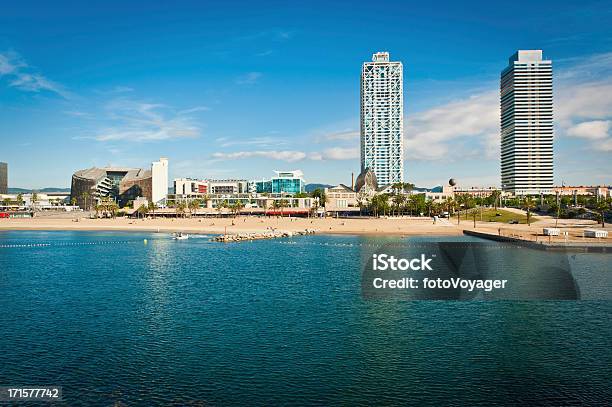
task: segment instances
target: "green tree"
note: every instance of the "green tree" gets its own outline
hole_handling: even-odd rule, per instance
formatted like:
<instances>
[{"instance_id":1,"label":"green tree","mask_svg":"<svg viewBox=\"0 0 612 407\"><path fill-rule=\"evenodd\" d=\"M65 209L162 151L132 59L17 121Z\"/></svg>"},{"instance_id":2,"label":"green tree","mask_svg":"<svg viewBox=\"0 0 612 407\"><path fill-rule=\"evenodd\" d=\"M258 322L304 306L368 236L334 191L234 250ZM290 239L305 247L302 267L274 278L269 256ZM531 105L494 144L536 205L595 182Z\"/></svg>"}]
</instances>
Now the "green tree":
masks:
<instances>
[{"instance_id":1,"label":"green tree","mask_svg":"<svg viewBox=\"0 0 612 407\"><path fill-rule=\"evenodd\" d=\"M149 202L148 204L148 208L149 210L152 214L153 218L155 218L155 212L158 208L157 204L154 202Z\"/></svg>"},{"instance_id":2,"label":"green tree","mask_svg":"<svg viewBox=\"0 0 612 407\"><path fill-rule=\"evenodd\" d=\"M194 199L190 201L189 200L188 207L190 215L191 217L195 211L196 213L197 211L200 207L201 203L199 199Z\"/></svg>"},{"instance_id":3,"label":"green tree","mask_svg":"<svg viewBox=\"0 0 612 407\"><path fill-rule=\"evenodd\" d=\"M177 202L175 210L177 216L184 217L187 209L187 204L185 201L181 200L182 201Z\"/></svg>"},{"instance_id":4,"label":"green tree","mask_svg":"<svg viewBox=\"0 0 612 407\"><path fill-rule=\"evenodd\" d=\"M598 212L600 219L602 228L605 228L605 218L606 212L610 210L612 201L610 198L604 199L602 198L597 204L596 208Z\"/></svg>"},{"instance_id":5,"label":"green tree","mask_svg":"<svg viewBox=\"0 0 612 407\"><path fill-rule=\"evenodd\" d=\"M524 200L523 204L523 208L526 210L527 222L528 226L530 226L531 214L531 210L535 207L535 203L532 198L527 196Z\"/></svg>"},{"instance_id":6,"label":"green tree","mask_svg":"<svg viewBox=\"0 0 612 407\"><path fill-rule=\"evenodd\" d=\"M393 204L393 208L396 214L400 215L400 211L403 207L407 199L405 195L398 193L399 194L395 194L392 198Z\"/></svg>"},{"instance_id":7,"label":"green tree","mask_svg":"<svg viewBox=\"0 0 612 407\"><path fill-rule=\"evenodd\" d=\"M324 207L327 201L327 198L324 189L318 188L311 193L312 198L318 198L318 202L319 206Z\"/></svg>"},{"instance_id":8,"label":"green tree","mask_svg":"<svg viewBox=\"0 0 612 407\"><path fill-rule=\"evenodd\" d=\"M234 214L234 217L237 217L240 213L243 208L244 208L244 204L239 200L238 200L232 205L231 209Z\"/></svg>"},{"instance_id":9,"label":"green tree","mask_svg":"<svg viewBox=\"0 0 612 407\"><path fill-rule=\"evenodd\" d=\"M33 192L31 198L31 203L32 209L36 210L36 203L38 202L39 198L37 193L35 192Z\"/></svg>"},{"instance_id":10,"label":"green tree","mask_svg":"<svg viewBox=\"0 0 612 407\"><path fill-rule=\"evenodd\" d=\"M148 207L143 204L137 209L137 213L141 216L143 217L147 214L148 210Z\"/></svg>"},{"instance_id":11,"label":"green tree","mask_svg":"<svg viewBox=\"0 0 612 407\"><path fill-rule=\"evenodd\" d=\"M90 196L89 192L86 192L82 193L82 198L84 202L84 209L86 210L90 210L90 206L88 204L88 200Z\"/></svg>"},{"instance_id":12,"label":"green tree","mask_svg":"<svg viewBox=\"0 0 612 407\"><path fill-rule=\"evenodd\" d=\"M494 208L494 209L496 212L500 203L501 191L499 190L493 190L490 196L492 200Z\"/></svg>"}]
</instances>

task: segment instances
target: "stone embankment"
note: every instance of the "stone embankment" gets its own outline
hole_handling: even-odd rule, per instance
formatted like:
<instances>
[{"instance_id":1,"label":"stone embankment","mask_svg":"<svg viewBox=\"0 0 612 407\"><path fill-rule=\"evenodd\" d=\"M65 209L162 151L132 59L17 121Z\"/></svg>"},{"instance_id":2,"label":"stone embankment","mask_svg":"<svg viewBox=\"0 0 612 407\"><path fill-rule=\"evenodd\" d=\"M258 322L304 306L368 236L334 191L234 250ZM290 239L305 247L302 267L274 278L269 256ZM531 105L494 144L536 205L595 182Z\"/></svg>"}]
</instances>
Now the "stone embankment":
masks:
<instances>
[{"instance_id":1,"label":"stone embankment","mask_svg":"<svg viewBox=\"0 0 612 407\"><path fill-rule=\"evenodd\" d=\"M233 242L247 241L254 240L271 239L289 237L307 235L316 233L311 229L306 229L303 231L298 231L294 232L286 231L270 231L264 232L246 233L230 234L220 235L212 238L213 241L226 243Z\"/></svg>"}]
</instances>

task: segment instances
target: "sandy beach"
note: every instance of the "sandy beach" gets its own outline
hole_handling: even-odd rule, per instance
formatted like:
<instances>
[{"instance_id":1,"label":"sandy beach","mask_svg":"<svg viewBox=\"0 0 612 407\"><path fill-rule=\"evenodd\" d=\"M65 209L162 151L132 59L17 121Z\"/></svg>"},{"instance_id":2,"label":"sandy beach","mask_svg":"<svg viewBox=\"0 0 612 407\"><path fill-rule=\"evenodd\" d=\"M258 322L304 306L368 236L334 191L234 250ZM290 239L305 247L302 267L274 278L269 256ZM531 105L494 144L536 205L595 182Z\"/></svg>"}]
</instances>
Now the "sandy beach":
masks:
<instances>
[{"instance_id":1,"label":"sandy beach","mask_svg":"<svg viewBox=\"0 0 612 407\"><path fill-rule=\"evenodd\" d=\"M91 219L84 217L77 222L72 219L58 219L47 217L24 219L0 219L0 230L91 230L122 231L183 232L192 233L214 233L212 234L263 232L273 229L280 231L302 231L306 229L313 229L316 233L341 234L419 235L461 235L463 230L447 220L439 220L435 225L431 218L383 218L345 219L325 218L321 219L240 216L236 218L189 218L179 219L157 218L135 219L120 218L114 219Z\"/></svg>"},{"instance_id":2,"label":"sandy beach","mask_svg":"<svg viewBox=\"0 0 612 407\"><path fill-rule=\"evenodd\" d=\"M0 219L0 230L82 230L127 231L177 232L215 234L258 233L272 230L296 232L310 229L319 234L339 234L396 235L402 236L419 235L446 236L463 234L464 229L480 231L485 233L518 237L529 240L541 239L542 228L555 226L555 219L548 217L540 217L529 226L524 224L513 225L495 222L476 222L476 228L471 220L462 220L458 225L456 218L448 219L439 219L435 224L431 218L421 217L340 219L332 218L303 218L240 216L236 218L156 218L134 219L123 218L109 219L91 219L85 216L79 218L78 222L74 219L45 216L25 219ZM594 221L576 220L559 220L557 225L560 229L569 233L568 241L583 240L582 231L586 228L601 228ZM612 229L608 224L605 229L612 235Z\"/></svg>"}]
</instances>

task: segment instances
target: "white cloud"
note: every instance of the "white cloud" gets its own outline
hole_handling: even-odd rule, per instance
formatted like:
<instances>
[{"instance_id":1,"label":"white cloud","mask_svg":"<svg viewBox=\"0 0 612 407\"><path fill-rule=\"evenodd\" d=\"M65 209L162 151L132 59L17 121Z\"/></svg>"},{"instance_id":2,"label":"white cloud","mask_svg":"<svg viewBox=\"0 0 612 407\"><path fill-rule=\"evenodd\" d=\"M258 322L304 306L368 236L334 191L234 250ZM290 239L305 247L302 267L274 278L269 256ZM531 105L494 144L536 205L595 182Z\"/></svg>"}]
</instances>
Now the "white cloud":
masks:
<instances>
[{"instance_id":1,"label":"white cloud","mask_svg":"<svg viewBox=\"0 0 612 407\"><path fill-rule=\"evenodd\" d=\"M237 78L236 77L235 83L239 85L252 85L257 83L262 76L262 72L250 72Z\"/></svg>"},{"instance_id":2,"label":"white cloud","mask_svg":"<svg viewBox=\"0 0 612 407\"><path fill-rule=\"evenodd\" d=\"M339 131L326 134L317 138L318 141L349 141L353 140L358 139L360 135L360 131L358 130L347 129L345 130Z\"/></svg>"},{"instance_id":3,"label":"white cloud","mask_svg":"<svg viewBox=\"0 0 612 407\"><path fill-rule=\"evenodd\" d=\"M222 137L215 140L219 145L221 147L227 147L239 145L254 145L260 147L271 147L276 146L283 145L287 144L286 140L281 138L273 137L257 137L246 139L230 138Z\"/></svg>"},{"instance_id":4,"label":"white cloud","mask_svg":"<svg viewBox=\"0 0 612 407\"><path fill-rule=\"evenodd\" d=\"M595 120L597 121L589 121L580 123L573 126L567 129L567 133L569 136L589 139L592 140L599 140L607 138L610 134L610 132L612 121Z\"/></svg>"},{"instance_id":5,"label":"white cloud","mask_svg":"<svg viewBox=\"0 0 612 407\"><path fill-rule=\"evenodd\" d=\"M195 106L195 107L179 111L179 114L185 115L186 114L194 113L198 112L209 111L210 109L209 107L205 106Z\"/></svg>"},{"instance_id":6,"label":"white cloud","mask_svg":"<svg viewBox=\"0 0 612 407\"><path fill-rule=\"evenodd\" d=\"M416 113L407 117L404 130L405 138L404 150L407 158L415 160L429 160L448 159L449 148L453 142L461 140L470 139L477 142L488 156L493 156L496 151L496 145L489 140L496 140L499 134L499 118L498 95L497 91L489 91L480 94L474 95L466 99L454 101L425 111Z\"/></svg>"},{"instance_id":7,"label":"white cloud","mask_svg":"<svg viewBox=\"0 0 612 407\"><path fill-rule=\"evenodd\" d=\"M406 158L414 160L446 160L467 155L473 155L489 159L499 157L499 94L496 88L473 95L468 98L455 101L407 116L405 123L405 150ZM589 149L596 151L607 151L610 144L610 120L612 116L612 52L589 57L562 61L560 68L555 71L555 89L554 112L557 137L570 136L598 140L587 145Z\"/></svg>"},{"instance_id":8,"label":"white cloud","mask_svg":"<svg viewBox=\"0 0 612 407\"><path fill-rule=\"evenodd\" d=\"M350 147L346 148L342 147L333 147L324 150L321 155L322 160L343 160L358 159L360 156L360 151L359 147Z\"/></svg>"},{"instance_id":9,"label":"white cloud","mask_svg":"<svg viewBox=\"0 0 612 407\"><path fill-rule=\"evenodd\" d=\"M5 52L0 54L0 76L7 76L9 79L9 86L25 91L37 93L41 91L48 91L59 95L65 98L69 98L70 94L66 91L62 85L51 80L38 73L34 72L32 68L26 63L20 55L14 52Z\"/></svg>"},{"instance_id":10,"label":"white cloud","mask_svg":"<svg viewBox=\"0 0 612 407\"><path fill-rule=\"evenodd\" d=\"M292 150L278 151L272 150L270 151L242 151L227 153L218 152L211 155L216 159L231 160L253 158L264 158L292 162L303 160L307 157L306 153L299 151L290 151Z\"/></svg>"},{"instance_id":11,"label":"white cloud","mask_svg":"<svg viewBox=\"0 0 612 407\"><path fill-rule=\"evenodd\" d=\"M254 158L264 158L292 162L308 159L313 161L330 160L347 160L359 158L359 147L344 148L340 147L332 147L319 152L307 152L292 150L266 150L248 151L226 152L217 152L212 155L213 159L226 160L230 160Z\"/></svg>"},{"instance_id":12,"label":"white cloud","mask_svg":"<svg viewBox=\"0 0 612 407\"><path fill-rule=\"evenodd\" d=\"M108 104L107 108L109 120L115 124L97 132L93 139L104 142L121 140L126 141L143 142L187 138L194 138L200 136L200 130L191 117L183 115L173 115L170 108L161 104L154 104L123 99L118 99Z\"/></svg>"}]
</instances>

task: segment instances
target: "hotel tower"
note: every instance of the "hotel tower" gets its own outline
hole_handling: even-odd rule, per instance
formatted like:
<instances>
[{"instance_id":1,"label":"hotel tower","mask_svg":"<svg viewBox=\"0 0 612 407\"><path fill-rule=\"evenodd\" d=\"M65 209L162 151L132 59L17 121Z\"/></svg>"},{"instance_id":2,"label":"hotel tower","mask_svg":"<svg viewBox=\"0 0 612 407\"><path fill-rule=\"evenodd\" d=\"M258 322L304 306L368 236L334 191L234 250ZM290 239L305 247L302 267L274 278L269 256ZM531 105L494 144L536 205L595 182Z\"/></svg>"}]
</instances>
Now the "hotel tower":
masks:
<instances>
[{"instance_id":1,"label":"hotel tower","mask_svg":"<svg viewBox=\"0 0 612 407\"><path fill-rule=\"evenodd\" d=\"M519 195L544 194L552 193L553 181L553 102L552 61L542 59L542 50L519 50L509 60L509 66L502 71L500 88L501 122L501 181L502 189Z\"/></svg>"},{"instance_id":2,"label":"hotel tower","mask_svg":"<svg viewBox=\"0 0 612 407\"><path fill-rule=\"evenodd\" d=\"M372 62L365 62L362 67L361 82L361 170L362 174L369 170L374 173L379 187L383 187L398 182L403 182L403 68L401 62L390 62L388 52L379 52L373 55Z\"/></svg>"}]
</instances>

